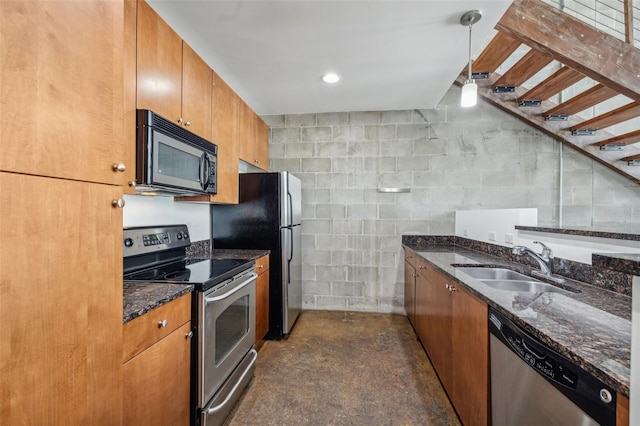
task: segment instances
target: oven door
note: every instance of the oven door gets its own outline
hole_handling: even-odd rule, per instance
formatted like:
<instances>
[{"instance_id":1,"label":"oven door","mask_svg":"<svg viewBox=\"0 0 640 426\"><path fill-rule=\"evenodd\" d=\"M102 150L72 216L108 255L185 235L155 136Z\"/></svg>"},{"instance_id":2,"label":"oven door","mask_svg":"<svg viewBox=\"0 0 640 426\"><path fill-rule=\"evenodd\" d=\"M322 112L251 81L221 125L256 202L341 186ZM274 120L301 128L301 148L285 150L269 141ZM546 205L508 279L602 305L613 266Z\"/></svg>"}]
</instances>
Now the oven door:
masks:
<instances>
[{"instance_id":1,"label":"oven door","mask_svg":"<svg viewBox=\"0 0 640 426\"><path fill-rule=\"evenodd\" d=\"M199 293L199 325L198 348L199 384L198 407L205 407L207 403L240 363L253 346L255 339L255 284L257 275L252 267L243 273L208 291Z\"/></svg>"}]
</instances>

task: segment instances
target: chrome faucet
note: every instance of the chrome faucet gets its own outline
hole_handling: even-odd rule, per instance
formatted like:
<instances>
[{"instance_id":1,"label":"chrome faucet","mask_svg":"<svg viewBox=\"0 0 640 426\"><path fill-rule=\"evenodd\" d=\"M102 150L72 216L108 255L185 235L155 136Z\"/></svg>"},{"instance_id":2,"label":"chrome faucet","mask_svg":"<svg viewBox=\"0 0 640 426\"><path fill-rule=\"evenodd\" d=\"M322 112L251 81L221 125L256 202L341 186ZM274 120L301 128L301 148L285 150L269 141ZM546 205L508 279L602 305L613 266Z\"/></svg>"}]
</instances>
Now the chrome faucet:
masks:
<instances>
[{"instance_id":1,"label":"chrome faucet","mask_svg":"<svg viewBox=\"0 0 640 426\"><path fill-rule=\"evenodd\" d=\"M553 253L551 249L543 243L539 241L534 241L534 244L538 244L542 246L542 251L539 255L532 250L524 246L514 246L512 249L512 253L518 255L528 255L534 259L540 265L540 271L532 271L530 274L546 278L559 283L564 282L563 278L553 276Z\"/></svg>"}]
</instances>

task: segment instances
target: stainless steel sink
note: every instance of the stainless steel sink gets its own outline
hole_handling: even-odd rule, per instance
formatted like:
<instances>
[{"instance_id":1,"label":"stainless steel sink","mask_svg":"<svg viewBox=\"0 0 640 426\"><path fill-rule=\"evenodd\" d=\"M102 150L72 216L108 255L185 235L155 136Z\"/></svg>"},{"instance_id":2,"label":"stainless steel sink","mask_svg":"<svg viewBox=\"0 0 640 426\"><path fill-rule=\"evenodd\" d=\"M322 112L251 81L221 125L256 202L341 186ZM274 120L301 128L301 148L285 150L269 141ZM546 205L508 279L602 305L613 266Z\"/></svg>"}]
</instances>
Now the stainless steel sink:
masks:
<instances>
[{"instance_id":1,"label":"stainless steel sink","mask_svg":"<svg viewBox=\"0 0 640 426\"><path fill-rule=\"evenodd\" d=\"M516 280L482 280L483 283L495 289L509 291L523 292L534 293L551 292L563 294L571 294L571 292L553 285L541 282L536 280L532 281Z\"/></svg>"},{"instance_id":2,"label":"stainless steel sink","mask_svg":"<svg viewBox=\"0 0 640 426\"><path fill-rule=\"evenodd\" d=\"M503 268L481 267L460 267L456 269L472 277L497 290L533 293L537 293L550 292L564 294L572 294L573 292L538 280L515 271Z\"/></svg>"},{"instance_id":3,"label":"stainless steel sink","mask_svg":"<svg viewBox=\"0 0 640 426\"><path fill-rule=\"evenodd\" d=\"M462 267L456 269L476 279L483 280L513 280L538 281L538 280L512 270L502 268L480 267Z\"/></svg>"}]
</instances>

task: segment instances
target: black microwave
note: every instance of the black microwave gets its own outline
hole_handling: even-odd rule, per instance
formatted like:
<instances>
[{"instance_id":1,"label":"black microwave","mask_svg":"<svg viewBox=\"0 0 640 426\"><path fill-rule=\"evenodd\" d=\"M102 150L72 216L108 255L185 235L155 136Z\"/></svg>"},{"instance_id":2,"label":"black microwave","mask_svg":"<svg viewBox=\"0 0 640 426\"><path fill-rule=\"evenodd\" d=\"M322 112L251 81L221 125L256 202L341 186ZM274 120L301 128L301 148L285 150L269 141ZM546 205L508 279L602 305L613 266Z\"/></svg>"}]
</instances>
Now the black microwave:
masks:
<instances>
[{"instance_id":1,"label":"black microwave","mask_svg":"<svg viewBox=\"0 0 640 426\"><path fill-rule=\"evenodd\" d=\"M189 131L149 110L143 109L137 109L137 116L136 183L136 193L165 192L176 194L215 194L217 190L217 146L211 142Z\"/></svg>"}]
</instances>

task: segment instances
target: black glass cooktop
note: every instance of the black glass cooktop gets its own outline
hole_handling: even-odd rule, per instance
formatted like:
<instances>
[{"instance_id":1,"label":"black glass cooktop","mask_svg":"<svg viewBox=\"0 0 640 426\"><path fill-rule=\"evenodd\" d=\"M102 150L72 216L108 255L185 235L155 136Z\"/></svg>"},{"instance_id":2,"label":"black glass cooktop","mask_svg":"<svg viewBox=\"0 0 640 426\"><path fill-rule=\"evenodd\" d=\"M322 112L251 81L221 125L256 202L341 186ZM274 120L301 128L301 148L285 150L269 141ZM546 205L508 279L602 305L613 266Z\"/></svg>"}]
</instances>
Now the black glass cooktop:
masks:
<instances>
[{"instance_id":1,"label":"black glass cooktop","mask_svg":"<svg viewBox=\"0 0 640 426\"><path fill-rule=\"evenodd\" d=\"M251 261L240 259L189 259L168 263L152 268L131 273L124 276L124 281L173 283L190 284L196 285L197 289L209 288L247 269L252 265Z\"/></svg>"}]
</instances>

